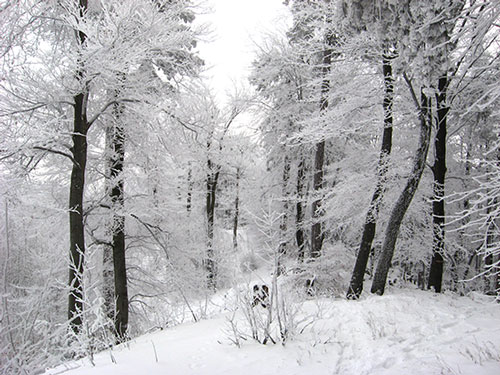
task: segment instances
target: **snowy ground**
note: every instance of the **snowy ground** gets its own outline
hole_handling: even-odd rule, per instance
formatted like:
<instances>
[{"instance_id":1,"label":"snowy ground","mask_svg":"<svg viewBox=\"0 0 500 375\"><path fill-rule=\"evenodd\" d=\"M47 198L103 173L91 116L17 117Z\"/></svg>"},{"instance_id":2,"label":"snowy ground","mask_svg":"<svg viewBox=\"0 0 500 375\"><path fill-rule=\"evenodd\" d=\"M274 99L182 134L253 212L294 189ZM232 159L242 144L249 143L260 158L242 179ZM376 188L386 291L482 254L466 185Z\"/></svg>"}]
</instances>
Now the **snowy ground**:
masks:
<instances>
[{"instance_id":1,"label":"snowy ground","mask_svg":"<svg viewBox=\"0 0 500 375\"><path fill-rule=\"evenodd\" d=\"M51 375L64 373L69 375L98 374L121 375L154 374L218 374L245 375L306 374L310 375L333 374L487 374L500 375L500 306L482 296L462 297L451 295L438 295L417 290L394 290L381 297L368 296L356 302L324 299L305 302L302 307L304 330L285 345L263 345L251 340L244 341L240 349L231 343L228 320L232 313L224 312L212 319L180 326L146 335L95 356L95 366L85 359L45 372Z\"/></svg>"}]
</instances>

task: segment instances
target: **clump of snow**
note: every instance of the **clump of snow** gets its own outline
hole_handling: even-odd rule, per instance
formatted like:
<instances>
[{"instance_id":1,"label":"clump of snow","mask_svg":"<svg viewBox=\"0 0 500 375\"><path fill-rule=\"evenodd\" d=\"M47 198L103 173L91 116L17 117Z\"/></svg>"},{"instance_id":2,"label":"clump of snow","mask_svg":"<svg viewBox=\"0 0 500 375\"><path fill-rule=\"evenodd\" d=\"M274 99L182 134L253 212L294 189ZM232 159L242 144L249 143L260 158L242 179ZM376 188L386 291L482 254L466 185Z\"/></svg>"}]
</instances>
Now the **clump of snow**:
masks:
<instances>
[{"instance_id":1,"label":"clump of snow","mask_svg":"<svg viewBox=\"0 0 500 375\"><path fill-rule=\"evenodd\" d=\"M324 298L303 302L300 311L310 323L304 326L301 332L285 345L262 345L250 339L242 342L241 348L236 347L228 336L228 320L232 312L221 313L212 319L178 326L146 335L99 354L94 357L95 368L86 358L46 371L47 375L66 373L70 375L201 374L234 374L243 375L306 374L310 375L333 374L385 374L389 375L412 374L457 374L500 375L500 306L492 300L483 296L460 297L453 294L434 294L426 291L390 289L387 295L381 296L368 295L357 301ZM266 314L265 309L261 308L257 313Z\"/></svg>"}]
</instances>

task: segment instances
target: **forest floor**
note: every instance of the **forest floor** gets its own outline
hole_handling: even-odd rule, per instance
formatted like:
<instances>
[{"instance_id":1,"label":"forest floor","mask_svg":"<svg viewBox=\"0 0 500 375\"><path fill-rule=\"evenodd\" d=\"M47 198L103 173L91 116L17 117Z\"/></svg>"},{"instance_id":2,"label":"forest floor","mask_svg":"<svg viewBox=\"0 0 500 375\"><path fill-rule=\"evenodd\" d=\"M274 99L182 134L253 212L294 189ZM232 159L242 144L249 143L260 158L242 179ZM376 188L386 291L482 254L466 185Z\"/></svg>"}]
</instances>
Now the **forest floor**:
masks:
<instances>
[{"instance_id":1,"label":"forest floor","mask_svg":"<svg viewBox=\"0 0 500 375\"><path fill-rule=\"evenodd\" d=\"M439 294L413 289L390 289L381 297L367 293L358 301L322 298L295 304L293 317L295 335L283 345L270 343L263 345L250 338L240 341L241 347L237 347L230 321L236 324L240 333L245 333L245 320L240 310L232 311L221 305L221 311L211 318L195 323L188 323L139 337L127 343L95 355L93 366L87 358L46 371L46 374L90 375L185 374L249 375L302 374L312 375L333 374L357 375L394 374L475 374L500 375L500 305L487 297L478 294L462 297L452 294ZM265 316L267 309L258 306L255 314Z\"/></svg>"}]
</instances>

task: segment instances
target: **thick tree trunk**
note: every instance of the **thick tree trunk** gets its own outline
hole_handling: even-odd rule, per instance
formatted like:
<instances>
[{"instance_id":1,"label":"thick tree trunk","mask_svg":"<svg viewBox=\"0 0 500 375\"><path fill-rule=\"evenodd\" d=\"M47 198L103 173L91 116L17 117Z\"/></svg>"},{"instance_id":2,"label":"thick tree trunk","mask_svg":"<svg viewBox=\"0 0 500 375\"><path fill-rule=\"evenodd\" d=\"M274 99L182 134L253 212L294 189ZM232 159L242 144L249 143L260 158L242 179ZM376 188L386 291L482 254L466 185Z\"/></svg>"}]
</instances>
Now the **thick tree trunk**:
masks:
<instances>
[{"instance_id":1,"label":"thick tree trunk","mask_svg":"<svg viewBox=\"0 0 500 375\"><path fill-rule=\"evenodd\" d=\"M386 231L381 255L378 262L371 290L372 293L382 295L384 292L387 276L391 263L400 227L406 212L411 202L416 191L424 169L430 142L431 125L430 102L422 90L420 104L420 130L419 145L416 151L412 171L405 187L401 193L391 213Z\"/></svg>"},{"instance_id":2,"label":"thick tree trunk","mask_svg":"<svg viewBox=\"0 0 500 375\"><path fill-rule=\"evenodd\" d=\"M297 179L297 191L296 214L296 231L295 235L298 248L298 258L299 262L303 263L305 256L305 246L304 223L304 217L305 217L303 197L305 186L305 160L302 158L298 166Z\"/></svg>"},{"instance_id":3,"label":"thick tree trunk","mask_svg":"<svg viewBox=\"0 0 500 375\"><path fill-rule=\"evenodd\" d=\"M69 277L68 320L73 331L78 334L80 332L82 324L83 298L83 289L82 280L84 268L85 241L83 215L83 200L85 184L85 175L87 156L87 134L89 126L86 113L88 93L85 85L83 85L84 89L79 93L74 96L74 112L72 142L71 152L73 157L73 165L70 180L69 205L70 258ZM83 16L87 9L87 0L80 0L79 3L81 16ZM81 31L77 32L79 45L83 46L87 36ZM83 67L80 65L76 73L77 80L81 82L83 77Z\"/></svg>"},{"instance_id":4,"label":"thick tree trunk","mask_svg":"<svg viewBox=\"0 0 500 375\"><path fill-rule=\"evenodd\" d=\"M312 215L311 242L311 258L317 258L320 256L324 238L322 224L321 220L323 215L322 204L322 193L324 174L325 140L321 140L316 146L314 167L313 188L315 195L315 199L312 205ZM322 72L323 80L321 86L320 114L326 111L329 105L327 96L330 89L330 81L328 77L331 67L332 49L328 48L323 51L322 66ZM327 38L328 45L331 45L330 37Z\"/></svg>"},{"instance_id":5,"label":"thick tree trunk","mask_svg":"<svg viewBox=\"0 0 500 375\"><path fill-rule=\"evenodd\" d=\"M234 209L233 226L233 249L237 251L238 245L238 241L237 237L238 233L239 208L239 204L240 174L240 168L237 168L236 173L236 184L235 188L236 192Z\"/></svg>"},{"instance_id":6,"label":"thick tree trunk","mask_svg":"<svg viewBox=\"0 0 500 375\"><path fill-rule=\"evenodd\" d=\"M433 228L433 254L429 274L428 289L433 288L436 293L441 293L444 257L443 259L445 241L445 204L444 199L446 167L446 146L447 124L447 116L449 109L446 102L446 95L448 83L448 79L446 75L439 79L438 86L438 92L436 96L437 114L437 126L435 140L435 160L432 168L434 179L434 183L433 187L434 193L432 208Z\"/></svg>"},{"instance_id":7,"label":"thick tree trunk","mask_svg":"<svg viewBox=\"0 0 500 375\"><path fill-rule=\"evenodd\" d=\"M375 236L376 228L380 205L385 188L388 158L391 152L392 144L393 118L394 79L392 73L392 65L389 57L383 56L383 68L385 92L383 101L384 117L384 127L380 154L377 173L377 183L365 220L361 242L352 276L347 294L347 299L358 299L362 292L363 288L364 276L372 247L373 240Z\"/></svg>"}]
</instances>

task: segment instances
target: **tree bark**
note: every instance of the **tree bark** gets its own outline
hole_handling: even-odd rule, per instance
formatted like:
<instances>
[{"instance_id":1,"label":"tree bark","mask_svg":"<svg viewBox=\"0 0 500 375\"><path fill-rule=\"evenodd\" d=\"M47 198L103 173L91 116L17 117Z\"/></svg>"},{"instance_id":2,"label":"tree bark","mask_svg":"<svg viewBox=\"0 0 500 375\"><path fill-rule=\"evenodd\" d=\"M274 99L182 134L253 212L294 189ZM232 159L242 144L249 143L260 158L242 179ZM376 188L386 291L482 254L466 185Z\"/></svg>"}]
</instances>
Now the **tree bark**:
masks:
<instances>
[{"instance_id":1,"label":"tree bark","mask_svg":"<svg viewBox=\"0 0 500 375\"><path fill-rule=\"evenodd\" d=\"M465 160L464 167L464 175L466 179L469 178L471 171L471 159L472 137L472 127L469 126L465 145L464 147L462 139L462 151L465 146L465 156L463 150L461 153L461 157ZM455 266L452 270L452 278L456 290L456 285L458 285L460 278L464 280L468 278L468 274L474 257L475 257L476 251L474 251L470 256L465 269L462 276L459 273L459 268ZM459 229L460 240L460 244L462 248L467 249L471 247L465 233L465 228L470 220L468 216L462 218L461 229ZM466 212L470 209L470 201L467 196L463 201L463 211ZM479 113L477 117L479 122L480 117Z\"/></svg>"},{"instance_id":2,"label":"tree bark","mask_svg":"<svg viewBox=\"0 0 500 375\"><path fill-rule=\"evenodd\" d=\"M186 206L186 210L188 214L191 212L192 204L192 195L193 187L192 174L192 170L191 163L189 163L188 168L187 183L187 187Z\"/></svg>"},{"instance_id":3,"label":"tree bark","mask_svg":"<svg viewBox=\"0 0 500 375\"><path fill-rule=\"evenodd\" d=\"M431 126L430 101L422 90L419 108L420 128L419 145L416 151L412 171L405 187L401 193L391 213L386 231L381 255L378 262L371 290L371 292L381 295L384 293L387 276L391 263L400 227L406 212L411 202L416 191L424 169L430 142Z\"/></svg>"},{"instance_id":4,"label":"tree bark","mask_svg":"<svg viewBox=\"0 0 500 375\"><path fill-rule=\"evenodd\" d=\"M321 141L316 145L315 160L315 171L313 181L313 188L316 194L316 198L313 202L312 207L312 214L313 224L311 230L311 258L317 258L321 255L321 251L324 237L321 219L323 215L322 208L322 198L318 197L323 186L323 179L324 173L323 169L325 148L325 141Z\"/></svg>"},{"instance_id":5,"label":"tree bark","mask_svg":"<svg viewBox=\"0 0 500 375\"><path fill-rule=\"evenodd\" d=\"M279 228L279 243L278 252L276 260L276 267L278 275L284 274L285 270L282 261L288 250L288 228L287 224L289 215L289 201L288 186L290 174L290 161L289 157L286 153L286 146L284 149L285 154L283 162L282 185L282 198L283 202L280 225Z\"/></svg>"},{"instance_id":6,"label":"tree bark","mask_svg":"<svg viewBox=\"0 0 500 375\"><path fill-rule=\"evenodd\" d=\"M239 166L236 171L236 184L235 188L236 192L234 209L233 228L233 249L237 251L238 245L238 241L237 237L238 233L239 208L239 202L240 176L241 172Z\"/></svg>"},{"instance_id":7,"label":"tree bark","mask_svg":"<svg viewBox=\"0 0 500 375\"><path fill-rule=\"evenodd\" d=\"M124 167L125 149L124 145L125 139L124 129L121 120L123 109L120 105L115 105L114 115L116 123L113 129L112 147L113 147L111 171L110 176L113 184L110 194L112 205L113 224L112 229L113 237L112 235L114 275L115 297L115 332L119 341L125 340L128 324L128 297L126 267L125 240L125 218L123 214L124 204L124 184L123 173Z\"/></svg>"},{"instance_id":8,"label":"tree bark","mask_svg":"<svg viewBox=\"0 0 500 375\"><path fill-rule=\"evenodd\" d=\"M81 315L83 304L83 292L82 279L84 268L85 240L84 234L83 213L83 198L85 182L85 172L87 156L87 123L85 114L83 113L84 101L84 94L78 94L75 98L75 114L73 134L72 136L73 144L71 151L73 156L74 162L71 175L69 205L70 235L70 258L69 281L70 288L68 312L68 318L71 322L74 331L78 333L82 324Z\"/></svg>"},{"instance_id":9,"label":"tree bark","mask_svg":"<svg viewBox=\"0 0 500 375\"><path fill-rule=\"evenodd\" d=\"M438 92L436 95L437 117L437 126L435 140L435 160L432 169L434 180L433 188L434 194L432 206L433 230L433 254L429 274L428 289L433 288L435 292L440 293L442 286L442 279L444 258L443 258L445 242L445 204L444 197L445 189L446 161L447 116L449 109L446 102L446 98L448 83L448 77L445 75L439 79L438 86Z\"/></svg>"},{"instance_id":10,"label":"tree bark","mask_svg":"<svg viewBox=\"0 0 500 375\"><path fill-rule=\"evenodd\" d=\"M102 289L103 297L103 308L110 321L114 321L114 282L113 259L112 233L113 223L112 215L109 215L109 222L105 223L106 229L106 242L103 246L103 270L102 274L103 278L103 285ZM105 130L105 193L108 200L105 205L111 209L112 204L110 199L112 186L111 176L113 145L113 126L107 126Z\"/></svg>"},{"instance_id":11,"label":"tree bark","mask_svg":"<svg viewBox=\"0 0 500 375\"><path fill-rule=\"evenodd\" d=\"M303 263L305 256L305 246L304 223L304 218L305 214L303 204L304 206L303 197L305 186L305 160L302 158L298 166L297 179L297 192L296 215L296 241L298 248L298 258L299 262Z\"/></svg>"},{"instance_id":12,"label":"tree bark","mask_svg":"<svg viewBox=\"0 0 500 375\"><path fill-rule=\"evenodd\" d=\"M283 163L282 186L283 208L281 220L280 225L280 238L279 253L279 257L278 262L286 254L288 245L287 231L287 227L289 206L289 202L288 185L290 177L290 158L286 155L285 155Z\"/></svg>"},{"instance_id":13,"label":"tree bark","mask_svg":"<svg viewBox=\"0 0 500 375\"><path fill-rule=\"evenodd\" d=\"M494 259L494 254L491 250L492 245L493 241L493 235L492 224L491 221L488 225L486 236L486 241L484 253L485 253L484 260L484 277L483 275L484 283L484 293L488 295L495 295L495 286L494 277L495 273L493 269ZM488 212L490 209L489 204L487 210Z\"/></svg>"},{"instance_id":14,"label":"tree bark","mask_svg":"<svg viewBox=\"0 0 500 375\"><path fill-rule=\"evenodd\" d=\"M213 163L209 156L207 163L208 172L206 178L206 185L207 189L206 194L206 204L207 226L207 251L205 263L207 274L207 285L210 290L216 290L216 273L214 251L213 247L214 231L215 206L216 202L216 195L217 183L219 175L219 167ZM210 149L210 145L208 145L208 149Z\"/></svg>"},{"instance_id":15,"label":"tree bark","mask_svg":"<svg viewBox=\"0 0 500 375\"><path fill-rule=\"evenodd\" d=\"M322 224L321 220L323 215L322 204L322 193L324 173L325 140L323 138L316 146L314 168L313 189L316 195L312 205L312 215L311 242L311 258L317 258L320 256L324 238ZM323 78L321 86L321 90L320 113L323 114L327 109L329 104L327 95L330 89L330 81L328 77L331 67L331 61L333 52L331 48L327 48L323 51L322 66L322 74ZM331 37L327 37L327 44L331 46Z\"/></svg>"},{"instance_id":16,"label":"tree bark","mask_svg":"<svg viewBox=\"0 0 500 375\"><path fill-rule=\"evenodd\" d=\"M377 183L365 220L360 247L358 252L347 295L347 299L359 299L363 289L364 276L366 269L376 231L376 225L378 217L380 205L385 188L388 165L388 158L391 152L392 145L393 117L394 80L392 72L391 58L384 54L383 59L383 70L385 91L383 103L384 115L384 127L380 154L377 172Z\"/></svg>"},{"instance_id":17,"label":"tree bark","mask_svg":"<svg viewBox=\"0 0 500 375\"><path fill-rule=\"evenodd\" d=\"M104 244L103 247L103 270L102 274L103 278L103 286L102 290L103 296L103 308L107 317L110 321L114 321L114 282L113 259L113 247L109 244Z\"/></svg>"},{"instance_id":18,"label":"tree bark","mask_svg":"<svg viewBox=\"0 0 500 375\"><path fill-rule=\"evenodd\" d=\"M72 142L71 152L74 160L70 177L69 210L70 252L69 281L68 318L71 327L74 332L78 334L81 330L82 323L83 299L83 289L82 280L84 268L85 241L83 215L83 199L85 184L85 175L87 156L87 134L89 127L86 110L88 97L87 86L82 83L83 77L83 67L81 61L75 75L77 79L84 88L73 97L74 103L74 112ZM87 9L87 0L79 0L80 12L80 17L84 15ZM79 46L83 47L86 40L86 36L82 31L77 32Z\"/></svg>"},{"instance_id":19,"label":"tree bark","mask_svg":"<svg viewBox=\"0 0 500 375\"><path fill-rule=\"evenodd\" d=\"M495 268L495 253L498 251L495 251L496 244L495 238L497 231L497 226L495 218L491 212L495 212L498 204L497 198L491 197L491 193L487 191L486 195L490 197L486 203L486 216L488 219L486 225L486 236L482 251L484 255L484 292L489 295L493 295L497 294L498 285L497 284L499 270ZM486 172L489 176L489 165L486 168ZM497 166L499 161L499 155L497 155Z\"/></svg>"}]
</instances>

